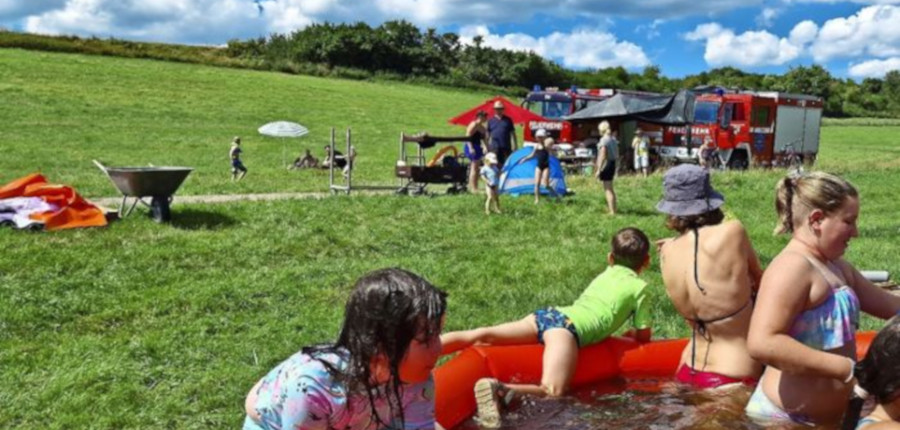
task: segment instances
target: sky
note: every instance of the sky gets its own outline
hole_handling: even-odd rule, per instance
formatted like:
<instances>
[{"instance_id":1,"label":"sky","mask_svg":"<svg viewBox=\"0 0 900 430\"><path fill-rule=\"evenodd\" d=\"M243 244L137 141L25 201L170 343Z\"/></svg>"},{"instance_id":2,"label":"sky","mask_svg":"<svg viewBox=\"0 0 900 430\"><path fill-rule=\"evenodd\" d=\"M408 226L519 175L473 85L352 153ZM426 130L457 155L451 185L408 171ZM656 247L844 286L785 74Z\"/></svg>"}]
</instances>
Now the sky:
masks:
<instances>
[{"instance_id":1,"label":"sky","mask_svg":"<svg viewBox=\"0 0 900 430\"><path fill-rule=\"evenodd\" d=\"M666 77L682 77L725 65L756 73L781 73L800 65L820 64L834 76L859 80L869 77L882 78L889 70L900 70L900 0L490 0L0 0L0 28L42 34L92 36L170 43L221 45L232 39L246 39L299 30L313 23L366 22L374 27L386 21L404 19L424 29L458 33L466 44L479 34L488 46L517 50L530 50L567 68L583 70L620 66L637 73L647 66L656 65Z\"/></svg>"}]
</instances>

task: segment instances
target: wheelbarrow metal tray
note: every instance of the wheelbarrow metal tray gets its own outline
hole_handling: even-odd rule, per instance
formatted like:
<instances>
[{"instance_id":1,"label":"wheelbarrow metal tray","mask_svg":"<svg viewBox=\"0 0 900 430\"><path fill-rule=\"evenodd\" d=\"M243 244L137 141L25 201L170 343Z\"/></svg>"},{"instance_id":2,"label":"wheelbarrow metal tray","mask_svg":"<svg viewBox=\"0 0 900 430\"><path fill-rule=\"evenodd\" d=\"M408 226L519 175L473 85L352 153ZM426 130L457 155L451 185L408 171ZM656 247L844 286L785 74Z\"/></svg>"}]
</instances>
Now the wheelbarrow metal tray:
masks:
<instances>
[{"instance_id":1,"label":"wheelbarrow metal tray","mask_svg":"<svg viewBox=\"0 0 900 430\"><path fill-rule=\"evenodd\" d=\"M106 169L108 176L123 195L131 197L152 196L169 196L173 195L193 169L185 167L176 167L163 166L159 167L110 167Z\"/></svg>"}]
</instances>

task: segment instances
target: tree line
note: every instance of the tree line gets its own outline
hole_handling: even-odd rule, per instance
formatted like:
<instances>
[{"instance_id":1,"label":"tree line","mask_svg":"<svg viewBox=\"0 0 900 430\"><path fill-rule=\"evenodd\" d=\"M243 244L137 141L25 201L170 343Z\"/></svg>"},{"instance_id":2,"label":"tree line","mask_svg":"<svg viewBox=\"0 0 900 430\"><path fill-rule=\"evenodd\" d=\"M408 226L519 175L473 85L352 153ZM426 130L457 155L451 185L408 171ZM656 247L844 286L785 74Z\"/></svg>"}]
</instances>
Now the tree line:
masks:
<instances>
[{"instance_id":1,"label":"tree line","mask_svg":"<svg viewBox=\"0 0 900 430\"><path fill-rule=\"evenodd\" d=\"M433 27L423 31L407 21L391 21L375 27L363 23L349 24L317 23L288 34L278 34L254 39L229 41L226 49L230 57L260 62L275 70L298 71L311 64L359 71L365 75L390 75L461 87L482 85L507 88L515 93L523 93L535 85L565 87L573 85L584 88L611 88L658 92L670 92L702 85L713 85L736 89L791 92L819 96L825 100L825 114L834 117L900 117L900 71L889 72L883 79L867 78L860 82L835 77L819 65L794 67L782 75L750 73L731 67L718 68L677 79L663 77L658 66L649 66L638 72L630 72L622 67L575 71L567 69L532 52L521 52L485 47L482 38L476 35L471 44L463 44L458 35L451 33L438 33Z\"/></svg>"},{"instance_id":2,"label":"tree line","mask_svg":"<svg viewBox=\"0 0 900 430\"><path fill-rule=\"evenodd\" d=\"M458 35L450 32L440 33L431 27L423 31L407 21L390 21L374 27L364 23L348 24L320 23L286 34L277 34L244 40L230 40L224 48L188 46L69 36L41 36L0 30L0 47L9 47L157 59L342 78L397 80L427 83L521 96L535 85L567 88L573 85L582 88L612 88L667 93L703 85L713 85L733 89L777 91L815 95L824 98L826 115L832 117L857 117L900 118L900 71L890 71L883 79L867 78L859 82L832 76L826 69L818 65L793 67L781 75L752 73L731 67L718 68L681 78L669 78L662 75L659 66L649 66L638 72L630 72L622 67L587 70L569 70L532 52L522 52L487 47L479 35L469 44L463 43Z\"/></svg>"}]
</instances>

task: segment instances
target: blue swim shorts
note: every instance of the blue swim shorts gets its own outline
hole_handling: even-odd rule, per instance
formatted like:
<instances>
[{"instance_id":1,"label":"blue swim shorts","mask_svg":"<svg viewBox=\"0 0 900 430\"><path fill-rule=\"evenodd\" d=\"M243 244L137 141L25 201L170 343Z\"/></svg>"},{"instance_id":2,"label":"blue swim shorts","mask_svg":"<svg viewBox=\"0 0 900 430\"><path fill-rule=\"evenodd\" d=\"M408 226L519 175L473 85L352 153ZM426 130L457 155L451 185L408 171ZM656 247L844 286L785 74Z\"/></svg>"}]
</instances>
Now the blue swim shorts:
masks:
<instances>
[{"instance_id":1,"label":"blue swim shorts","mask_svg":"<svg viewBox=\"0 0 900 430\"><path fill-rule=\"evenodd\" d=\"M538 310L534 312L538 332L537 337L539 343L544 344L544 334L547 330L561 328L568 330L575 338L577 343L581 345L574 324L569 318L553 307Z\"/></svg>"}]
</instances>

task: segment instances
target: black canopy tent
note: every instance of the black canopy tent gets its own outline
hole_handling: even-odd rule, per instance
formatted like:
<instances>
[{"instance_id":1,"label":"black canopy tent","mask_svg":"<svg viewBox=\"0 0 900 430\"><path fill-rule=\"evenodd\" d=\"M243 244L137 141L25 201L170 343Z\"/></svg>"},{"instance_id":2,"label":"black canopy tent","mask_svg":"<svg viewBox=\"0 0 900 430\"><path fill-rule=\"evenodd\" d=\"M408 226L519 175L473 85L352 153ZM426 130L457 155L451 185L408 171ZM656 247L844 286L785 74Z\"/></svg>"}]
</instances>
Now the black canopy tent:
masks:
<instances>
[{"instance_id":1,"label":"black canopy tent","mask_svg":"<svg viewBox=\"0 0 900 430\"><path fill-rule=\"evenodd\" d=\"M668 95L654 95L619 93L607 99L597 103L564 118L566 120L574 122L583 122L607 119L628 120L635 120L664 125L685 125L693 122L694 112L695 94L688 90L682 90L674 94Z\"/></svg>"},{"instance_id":2,"label":"black canopy tent","mask_svg":"<svg viewBox=\"0 0 900 430\"><path fill-rule=\"evenodd\" d=\"M624 93L620 93L564 118L574 123L593 122L602 120L631 121L639 121L661 125L678 126L693 124L696 93L689 90L681 90L675 94L663 95L655 95ZM692 127L687 126L684 141L690 148L692 140Z\"/></svg>"}]
</instances>

